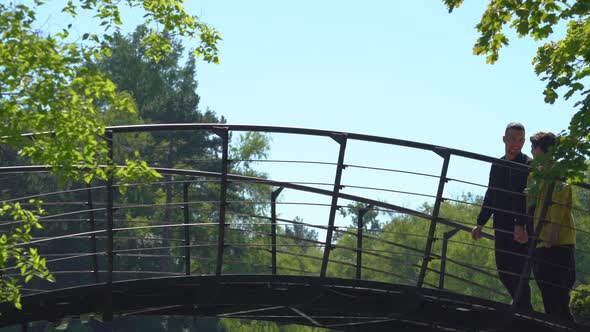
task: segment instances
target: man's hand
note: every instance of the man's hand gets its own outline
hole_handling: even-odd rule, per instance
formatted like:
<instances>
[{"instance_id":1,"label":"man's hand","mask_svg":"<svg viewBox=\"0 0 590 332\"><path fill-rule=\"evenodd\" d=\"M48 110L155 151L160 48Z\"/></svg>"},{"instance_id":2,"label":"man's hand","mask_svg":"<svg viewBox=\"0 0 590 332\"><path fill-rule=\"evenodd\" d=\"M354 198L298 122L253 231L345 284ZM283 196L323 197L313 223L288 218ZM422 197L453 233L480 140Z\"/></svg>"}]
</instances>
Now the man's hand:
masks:
<instances>
[{"instance_id":1,"label":"man's hand","mask_svg":"<svg viewBox=\"0 0 590 332\"><path fill-rule=\"evenodd\" d=\"M514 228L514 241L518 242L519 243L524 244L528 242L528 235L526 229L521 225L515 225Z\"/></svg>"},{"instance_id":2,"label":"man's hand","mask_svg":"<svg viewBox=\"0 0 590 332\"><path fill-rule=\"evenodd\" d=\"M474 240L479 240L482 236L481 232L482 230L482 226L480 225L478 225L473 228L471 233L473 241Z\"/></svg>"}]
</instances>

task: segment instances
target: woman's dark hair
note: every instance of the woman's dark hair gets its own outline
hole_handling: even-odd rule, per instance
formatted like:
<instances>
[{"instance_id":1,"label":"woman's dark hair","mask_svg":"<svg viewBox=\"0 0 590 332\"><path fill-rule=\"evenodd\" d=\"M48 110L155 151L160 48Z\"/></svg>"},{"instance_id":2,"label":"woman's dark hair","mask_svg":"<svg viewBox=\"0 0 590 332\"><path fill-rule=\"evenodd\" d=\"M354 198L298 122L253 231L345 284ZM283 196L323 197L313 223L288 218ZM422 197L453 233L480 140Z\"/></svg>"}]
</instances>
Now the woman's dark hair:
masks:
<instances>
[{"instance_id":1,"label":"woman's dark hair","mask_svg":"<svg viewBox=\"0 0 590 332\"><path fill-rule=\"evenodd\" d=\"M555 145L557 143L557 139L556 135L550 132L546 132L540 131L542 132L537 132L537 133L530 137L530 141L533 148L539 147L545 153L547 153L550 147Z\"/></svg>"}]
</instances>

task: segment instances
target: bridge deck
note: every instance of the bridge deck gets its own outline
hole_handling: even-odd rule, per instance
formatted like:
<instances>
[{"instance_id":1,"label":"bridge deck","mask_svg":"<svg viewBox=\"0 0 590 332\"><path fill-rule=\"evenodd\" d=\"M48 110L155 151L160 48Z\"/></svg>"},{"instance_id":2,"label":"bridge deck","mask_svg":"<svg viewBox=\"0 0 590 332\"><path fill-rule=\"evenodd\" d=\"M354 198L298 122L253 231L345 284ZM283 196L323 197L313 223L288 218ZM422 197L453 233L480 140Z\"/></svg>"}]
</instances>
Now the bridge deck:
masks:
<instances>
[{"instance_id":1,"label":"bridge deck","mask_svg":"<svg viewBox=\"0 0 590 332\"><path fill-rule=\"evenodd\" d=\"M1 307L0 326L5 326L40 320L57 321L62 317L79 317L84 314L104 312L104 301L112 301L113 315L184 315L200 317L218 317L273 321L280 323L299 324L348 331L389 331L400 328L404 331L476 331L480 330L525 331L560 331L575 330L575 326L566 326L553 322L541 313L512 313L509 305L435 289L418 289L414 287L385 283L332 278L294 276L250 275L226 275L222 276L190 276L159 278L91 285L46 292L25 297L23 303L23 310L18 310L5 303Z\"/></svg>"}]
</instances>

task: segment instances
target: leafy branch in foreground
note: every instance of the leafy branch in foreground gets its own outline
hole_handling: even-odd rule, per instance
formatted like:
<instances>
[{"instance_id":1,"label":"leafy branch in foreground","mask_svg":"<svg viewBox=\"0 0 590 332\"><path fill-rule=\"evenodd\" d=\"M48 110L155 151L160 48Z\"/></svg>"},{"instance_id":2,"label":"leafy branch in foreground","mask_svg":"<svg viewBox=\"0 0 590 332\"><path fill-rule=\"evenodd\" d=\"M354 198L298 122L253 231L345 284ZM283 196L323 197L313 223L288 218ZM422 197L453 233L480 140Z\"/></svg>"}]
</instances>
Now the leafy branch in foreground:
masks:
<instances>
[{"instance_id":1,"label":"leafy branch in foreground","mask_svg":"<svg viewBox=\"0 0 590 332\"><path fill-rule=\"evenodd\" d=\"M556 29L566 24L565 36L561 39L547 42L538 48L533 63L535 72L546 84L543 94L545 102L554 104L562 93L565 101L573 97L577 99L573 105L579 109L573 116L567 129L561 132L561 138L553 156L557 159L552 176L566 178L573 182L582 181L586 168L585 162L590 156L590 90L588 86L590 75L590 3L586 0L542 0L534 1L512 0L494 0L489 2L480 22L476 27L480 35L473 48L474 54L485 56L487 62L493 64L498 60L500 48L509 45L509 39L506 35L506 29L512 29L520 37L529 36L538 41L547 39L554 35ZM450 13L462 4L463 0L443 0Z\"/></svg>"},{"instance_id":2,"label":"leafy branch in foreground","mask_svg":"<svg viewBox=\"0 0 590 332\"><path fill-rule=\"evenodd\" d=\"M21 308L20 300L21 296L20 294L21 282L15 275L8 273L7 264L14 265L18 270L21 277L24 278L24 283L28 283L34 276L51 282L55 281L54 277L50 274L46 266L46 260L40 257L36 248L26 246L32 239L31 230L43 228L38 220L38 216L43 214L43 209L41 207L41 201L37 200L30 200L29 203L36 205L36 209L33 211L25 209L18 203L9 203L5 202L0 210L0 216L6 216L11 217L16 225L10 233L3 233L0 237L0 301L12 301L17 308Z\"/></svg>"},{"instance_id":3,"label":"leafy branch in foreground","mask_svg":"<svg viewBox=\"0 0 590 332\"><path fill-rule=\"evenodd\" d=\"M104 32L89 31L82 34L82 43L70 43L70 34L76 27L69 23L56 33L39 31L35 27L39 10L45 3L40 0L24 1L3 1L0 5L0 123L0 143L19 148L19 154L37 164L51 165L53 173L59 175L62 181L75 181L107 178L111 174L122 177L123 182L158 178L158 174L149 169L139 158L134 159L126 169L115 171L114 165L109 158L102 115L107 111L135 112L134 102L128 95L118 92L114 83L98 70L86 66L90 62L110 55L109 44L117 30L124 23L120 8L125 5L142 13L149 31L141 41L147 55L158 61L167 56L172 48L168 36L181 36L200 39L192 53L208 62L219 63L217 43L221 38L218 32L204 23L198 17L185 13L181 0L144 1L140 0L113 1L109 0L75 0L63 1L63 12L75 18L83 12L89 12L100 21L99 25L105 28ZM37 252L26 245L31 239L31 231L40 225L35 217L35 212L24 209L18 204L3 203L2 214L21 220L21 225L2 235L0 248L1 268L14 262L27 282L34 277L52 280ZM0 277L0 301L12 301L16 306L20 305L19 280L3 273ZM38 133L26 137L20 136L27 132ZM99 166L106 164L114 166L106 169Z\"/></svg>"}]
</instances>

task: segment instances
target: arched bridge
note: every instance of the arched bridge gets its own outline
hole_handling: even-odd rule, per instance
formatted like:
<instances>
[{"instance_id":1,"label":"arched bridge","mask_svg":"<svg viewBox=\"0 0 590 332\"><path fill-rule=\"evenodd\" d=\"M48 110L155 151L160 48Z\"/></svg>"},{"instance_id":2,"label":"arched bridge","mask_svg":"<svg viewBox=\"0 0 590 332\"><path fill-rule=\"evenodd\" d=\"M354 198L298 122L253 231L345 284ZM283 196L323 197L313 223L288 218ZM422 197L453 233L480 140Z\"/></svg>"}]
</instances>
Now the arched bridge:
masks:
<instances>
[{"instance_id":1,"label":"arched bridge","mask_svg":"<svg viewBox=\"0 0 590 332\"><path fill-rule=\"evenodd\" d=\"M50 283L34 280L23 287L22 311L7 303L0 304L0 327L16 326L27 332L31 322L100 317L106 327L118 318L139 315L176 315L274 321L281 324L299 324L346 331L390 330L411 331L508 331L512 330L559 331L584 330L581 326L559 322L544 314L537 296L535 313L522 313L512 309L508 295L498 281L493 258L493 228L487 226L483 241L472 241L469 234L482 201L478 197L486 188L488 170L492 162L514 169L522 166L484 155L438 146L384 137L301 128L219 124L170 124L108 127L105 134L110 156L120 165L138 149L146 161L164 177L148 183L121 183L113 179L80 183L59 182L47 166L8 165L0 168L3 201L26 205L31 197L43 200L42 230L35 231L31 246L38 249L57 281ZM270 137L275 145L269 158L265 158L260 143ZM0 232L7 233L20 221L1 220ZM3 275L19 278L18 268L14 266L2 270ZM578 270L578 281L588 283L590 271ZM584 263L590 253L580 246L577 261ZM587 206L574 206L575 214L588 216ZM588 225L578 225L578 232L588 233ZM588 195L587 188L579 188L579 195Z\"/></svg>"}]
</instances>

